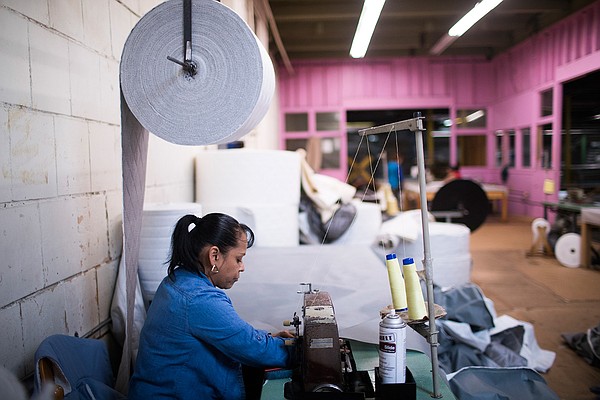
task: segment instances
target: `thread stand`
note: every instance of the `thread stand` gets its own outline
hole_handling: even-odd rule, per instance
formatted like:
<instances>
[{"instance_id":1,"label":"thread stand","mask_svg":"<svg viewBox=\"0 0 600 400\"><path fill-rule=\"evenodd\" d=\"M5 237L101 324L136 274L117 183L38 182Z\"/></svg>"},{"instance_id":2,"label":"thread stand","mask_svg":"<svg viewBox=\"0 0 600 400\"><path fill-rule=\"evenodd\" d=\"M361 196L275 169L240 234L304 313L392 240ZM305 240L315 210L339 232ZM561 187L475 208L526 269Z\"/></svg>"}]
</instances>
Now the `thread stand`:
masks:
<instances>
[{"instance_id":1,"label":"thread stand","mask_svg":"<svg viewBox=\"0 0 600 400\"><path fill-rule=\"evenodd\" d=\"M536 227L538 235L536 239L532 245L530 249L526 254L527 257L540 256L554 257L554 253L549 243L547 238L548 234L546 226L538 226Z\"/></svg>"},{"instance_id":2,"label":"thread stand","mask_svg":"<svg viewBox=\"0 0 600 400\"><path fill-rule=\"evenodd\" d=\"M423 118L421 112L415 112L414 118L389 124L358 130L359 135L364 136L375 134L387 133L388 134L393 131L408 130L415 133L415 137L417 157L418 177L420 192L421 218L423 233L424 259L424 266L426 278L427 299L428 307L428 315L435 315L433 288L433 267L430 247L428 215L426 195L425 166L425 161L423 137ZM442 398L439 385L438 335L435 322L435 318L429 320L429 325L426 337L430 345L431 355L433 392L430 397L437 398Z\"/></svg>"}]
</instances>

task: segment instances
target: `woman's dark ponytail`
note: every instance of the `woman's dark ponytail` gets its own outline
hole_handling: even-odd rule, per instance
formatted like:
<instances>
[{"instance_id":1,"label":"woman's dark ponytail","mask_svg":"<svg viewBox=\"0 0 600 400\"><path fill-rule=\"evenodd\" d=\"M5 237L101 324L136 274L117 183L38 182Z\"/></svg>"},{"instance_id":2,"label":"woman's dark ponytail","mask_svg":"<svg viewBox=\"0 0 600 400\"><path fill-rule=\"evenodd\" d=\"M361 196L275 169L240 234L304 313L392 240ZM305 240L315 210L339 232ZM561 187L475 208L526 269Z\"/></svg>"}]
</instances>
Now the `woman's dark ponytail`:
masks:
<instances>
[{"instance_id":1,"label":"woman's dark ponytail","mask_svg":"<svg viewBox=\"0 0 600 400\"><path fill-rule=\"evenodd\" d=\"M219 213L212 213L200 218L194 215L184 215L176 224L172 234L171 243L171 255L169 261L168 273L172 278L175 269L180 267L195 273L203 273L204 270L199 258L202 250L208 246L217 246L223 254L227 254L229 250L237 246L241 233L246 233L247 247L250 248L254 242L254 234L248 226L241 224L231 216Z\"/></svg>"}]
</instances>

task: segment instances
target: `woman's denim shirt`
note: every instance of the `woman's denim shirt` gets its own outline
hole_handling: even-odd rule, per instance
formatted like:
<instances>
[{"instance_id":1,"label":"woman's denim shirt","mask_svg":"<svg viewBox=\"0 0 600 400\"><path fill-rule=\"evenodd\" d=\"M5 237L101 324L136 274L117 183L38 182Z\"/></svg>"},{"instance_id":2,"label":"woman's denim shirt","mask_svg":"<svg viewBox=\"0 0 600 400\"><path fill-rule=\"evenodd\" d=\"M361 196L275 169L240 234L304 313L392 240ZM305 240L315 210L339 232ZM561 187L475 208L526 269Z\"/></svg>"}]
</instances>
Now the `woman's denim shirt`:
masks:
<instances>
[{"instance_id":1,"label":"woman's denim shirt","mask_svg":"<svg viewBox=\"0 0 600 400\"><path fill-rule=\"evenodd\" d=\"M285 346L283 338L270 336L266 331L257 330L240 318L234 309L230 300L223 290L214 287L205 275L197 275L180 268L174 271L175 279L168 277L163 279L151 304L141 335L135 370L131 380L128 396L129 400L166 398L189 399L244 399L244 391L241 364L257 367L286 367L291 361L292 346Z\"/></svg>"}]
</instances>

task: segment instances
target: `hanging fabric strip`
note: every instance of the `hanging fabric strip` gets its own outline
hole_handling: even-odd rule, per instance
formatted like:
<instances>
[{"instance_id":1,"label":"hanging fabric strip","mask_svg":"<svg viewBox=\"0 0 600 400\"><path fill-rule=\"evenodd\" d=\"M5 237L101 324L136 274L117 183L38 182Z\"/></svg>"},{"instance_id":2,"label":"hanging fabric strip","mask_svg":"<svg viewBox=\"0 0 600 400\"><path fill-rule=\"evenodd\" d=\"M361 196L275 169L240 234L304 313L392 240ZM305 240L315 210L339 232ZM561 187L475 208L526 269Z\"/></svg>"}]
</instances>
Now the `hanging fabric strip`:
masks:
<instances>
[{"instance_id":1,"label":"hanging fabric strip","mask_svg":"<svg viewBox=\"0 0 600 400\"><path fill-rule=\"evenodd\" d=\"M170 143L185 145L204 145L225 143L238 140L255 128L268 111L274 93L275 77L273 66L267 52L249 27L235 12L219 2L211 0L185 0L186 16L184 12L184 0L169 0L157 6L141 18L131 32L124 46L120 67L123 188L123 256L125 260L127 296L126 335L117 382L117 389L126 395L131 369L134 336L134 308L139 252L139 243L143 210L149 131Z\"/></svg>"}]
</instances>

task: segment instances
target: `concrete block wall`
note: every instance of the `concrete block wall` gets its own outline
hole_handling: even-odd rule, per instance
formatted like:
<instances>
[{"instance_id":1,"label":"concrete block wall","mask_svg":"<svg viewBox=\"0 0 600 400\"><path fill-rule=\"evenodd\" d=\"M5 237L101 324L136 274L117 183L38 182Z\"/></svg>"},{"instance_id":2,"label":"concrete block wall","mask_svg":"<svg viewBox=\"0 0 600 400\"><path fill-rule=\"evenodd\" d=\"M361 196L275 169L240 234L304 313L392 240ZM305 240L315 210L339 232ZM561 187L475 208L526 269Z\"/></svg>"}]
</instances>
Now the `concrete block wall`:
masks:
<instances>
[{"instance_id":1,"label":"concrete block wall","mask_svg":"<svg viewBox=\"0 0 600 400\"><path fill-rule=\"evenodd\" d=\"M122 246L122 217L119 59L127 36L140 17L161 0L0 0L0 185L0 363L22 379L33 374L33 354L44 337L57 333L84 335L107 322ZM200 149L172 145L151 135L149 147L146 202L193 201L193 161Z\"/></svg>"}]
</instances>

